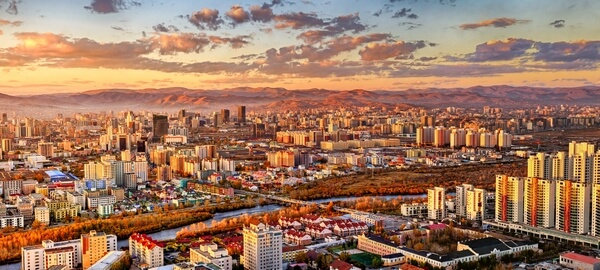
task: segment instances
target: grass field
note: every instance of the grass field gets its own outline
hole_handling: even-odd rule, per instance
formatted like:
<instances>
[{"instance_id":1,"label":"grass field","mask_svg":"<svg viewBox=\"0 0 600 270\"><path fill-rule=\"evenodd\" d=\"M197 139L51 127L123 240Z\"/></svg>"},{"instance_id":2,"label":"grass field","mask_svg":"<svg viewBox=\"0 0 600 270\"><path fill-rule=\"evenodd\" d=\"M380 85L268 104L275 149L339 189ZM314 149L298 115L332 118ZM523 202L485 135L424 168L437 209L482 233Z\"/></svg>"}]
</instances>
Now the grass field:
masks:
<instances>
[{"instance_id":1,"label":"grass field","mask_svg":"<svg viewBox=\"0 0 600 270\"><path fill-rule=\"evenodd\" d=\"M369 253L364 252L366 253L355 254L351 255L350 258L367 266L369 266L371 265L374 258L379 256Z\"/></svg>"}]
</instances>

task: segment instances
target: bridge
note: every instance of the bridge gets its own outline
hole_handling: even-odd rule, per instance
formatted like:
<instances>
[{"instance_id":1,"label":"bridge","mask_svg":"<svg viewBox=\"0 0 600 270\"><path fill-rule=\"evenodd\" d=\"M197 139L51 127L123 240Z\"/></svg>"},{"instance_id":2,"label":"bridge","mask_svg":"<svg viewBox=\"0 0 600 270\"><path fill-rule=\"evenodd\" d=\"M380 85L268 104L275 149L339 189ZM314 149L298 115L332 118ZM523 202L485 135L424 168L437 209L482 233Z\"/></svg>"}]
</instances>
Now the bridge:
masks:
<instances>
[{"instance_id":1,"label":"bridge","mask_svg":"<svg viewBox=\"0 0 600 270\"><path fill-rule=\"evenodd\" d=\"M318 203L307 201L300 200L279 196L259 193L255 192L240 190L235 189L235 192L241 194L249 195L253 195L280 202L300 205L309 206L317 206L324 209L328 206L323 203ZM352 214L353 213L371 214L372 213L357 210L353 209L334 206L333 210L340 212Z\"/></svg>"}]
</instances>

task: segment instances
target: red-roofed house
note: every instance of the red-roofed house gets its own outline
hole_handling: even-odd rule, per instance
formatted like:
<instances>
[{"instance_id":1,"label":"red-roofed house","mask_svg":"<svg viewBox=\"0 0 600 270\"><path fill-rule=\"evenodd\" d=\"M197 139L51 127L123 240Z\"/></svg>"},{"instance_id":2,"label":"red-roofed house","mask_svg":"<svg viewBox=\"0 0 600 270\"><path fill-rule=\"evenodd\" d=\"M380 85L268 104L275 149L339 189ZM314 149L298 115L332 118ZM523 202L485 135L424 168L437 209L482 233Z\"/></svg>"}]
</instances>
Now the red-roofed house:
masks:
<instances>
[{"instance_id":1,"label":"red-roofed house","mask_svg":"<svg viewBox=\"0 0 600 270\"><path fill-rule=\"evenodd\" d=\"M164 260L163 248L163 244L153 239L149 236L144 234L135 233L130 236L129 241L130 255L131 253L132 258L137 259L139 264L148 264L150 268L158 267L163 266Z\"/></svg>"},{"instance_id":2,"label":"red-roofed house","mask_svg":"<svg viewBox=\"0 0 600 270\"><path fill-rule=\"evenodd\" d=\"M559 261L561 265L572 269L585 270L600 270L600 259L596 259L596 258L583 255L572 252L567 252L560 255L560 261Z\"/></svg>"},{"instance_id":3,"label":"red-roofed house","mask_svg":"<svg viewBox=\"0 0 600 270\"><path fill-rule=\"evenodd\" d=\"M353 265L340 260L334 260L330 265L330 270L360 270L360 268L353 266Z\"/></svg>"}]
</instances>

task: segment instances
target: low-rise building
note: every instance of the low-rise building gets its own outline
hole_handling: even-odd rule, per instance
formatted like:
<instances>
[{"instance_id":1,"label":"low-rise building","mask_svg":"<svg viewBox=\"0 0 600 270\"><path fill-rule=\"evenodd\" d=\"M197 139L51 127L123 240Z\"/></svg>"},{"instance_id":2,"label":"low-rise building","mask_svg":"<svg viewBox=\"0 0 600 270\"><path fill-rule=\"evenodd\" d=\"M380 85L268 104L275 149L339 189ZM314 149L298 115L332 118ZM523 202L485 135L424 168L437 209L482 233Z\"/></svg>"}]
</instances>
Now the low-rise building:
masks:
<instances>
[{"instance_id":1,"label":"low-rise building","mask_svg":"<svg viewBox=\"0 0 600 270\"><path fill-rule=\"evenodd\" d=\"M560 258L559 262L561 266L567 267L571 269L584 270L600 270L600 259L579 254L572 252L568 252L560 254Z\"/></svg>"},{"instance_id":2,"label":"low-rise building","mask_svg":"<svg viewBox=\"0 0 600 270\"><path fill-rule=\"evenodd\" d=\"M114 266L120 263L124 263L124 260L126 260L126 252L124 251L110 251L87 269L90 270L109 270L113 269Z\"/></svg>"},{"instance_id":3,"label":"low-rise building","mask_svg":"<svg viewBox=\"0 0 600 270\"><path fill-rule=\"evenodd\" d=\"M210 263L214 264L218 266L224 270L232 270L232 257L229 255L227 250L223 248L219 248L216 243L211 242L200 244L199 248L194 248L190 249L190 263Z\"/></svg>"}]
</instances>

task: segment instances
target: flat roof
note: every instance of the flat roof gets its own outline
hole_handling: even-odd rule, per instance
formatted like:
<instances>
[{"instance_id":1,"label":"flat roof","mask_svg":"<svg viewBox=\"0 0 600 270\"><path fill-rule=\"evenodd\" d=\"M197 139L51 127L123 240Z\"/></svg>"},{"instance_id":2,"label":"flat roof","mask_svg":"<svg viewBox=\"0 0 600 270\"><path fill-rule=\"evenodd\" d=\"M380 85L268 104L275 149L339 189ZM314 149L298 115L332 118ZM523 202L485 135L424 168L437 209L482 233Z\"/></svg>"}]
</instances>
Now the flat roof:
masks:
<instances>
[{"instance_id":1,"label":"flat roof","mask_svg":"<svg viewBox=\"0 0 600 270\"><path fill-rule=\"evenodd\" d=\"M91 266L88 270L104 270L108 269L107 267L118 261L118 260L124 256L125 252L126 251L112 251L108 253L97 262Z\"/></svg>"}]
</instances>

